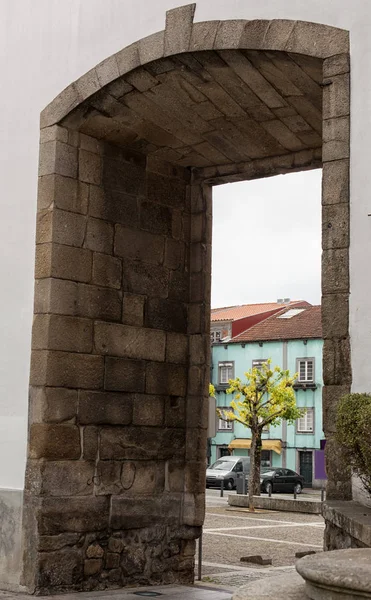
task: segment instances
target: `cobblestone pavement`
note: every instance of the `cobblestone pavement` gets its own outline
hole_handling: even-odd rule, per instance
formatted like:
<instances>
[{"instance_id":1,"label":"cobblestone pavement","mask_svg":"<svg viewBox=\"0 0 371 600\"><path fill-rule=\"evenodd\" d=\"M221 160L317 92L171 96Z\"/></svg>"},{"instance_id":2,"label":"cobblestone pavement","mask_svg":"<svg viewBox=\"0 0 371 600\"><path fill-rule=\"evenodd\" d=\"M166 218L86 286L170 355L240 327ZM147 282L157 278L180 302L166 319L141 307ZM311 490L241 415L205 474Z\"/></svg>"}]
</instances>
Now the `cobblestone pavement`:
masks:
<instances>
[{"instance_id":1,"label":"cobblestone pavement","mask_svg":"<svg viewBox=\"0 0 371 600\"><path fill-rule=\"evenodd\" d=\"M207 490L207 504L206 517L203 532L203 544L202 577L203 581L230 587L237 588L251 581L272 576L294 570L296 552L322 551L324 523L322 517L318 515L258 510L253 515L245 509L233 509L228 506L227 500L228 494L221 498L219 490ZM242 556L257 555L272 558L272 566L260 566L239 561ZM317 494L311 491L308 496Z\"/></svg>"}]
</instances>

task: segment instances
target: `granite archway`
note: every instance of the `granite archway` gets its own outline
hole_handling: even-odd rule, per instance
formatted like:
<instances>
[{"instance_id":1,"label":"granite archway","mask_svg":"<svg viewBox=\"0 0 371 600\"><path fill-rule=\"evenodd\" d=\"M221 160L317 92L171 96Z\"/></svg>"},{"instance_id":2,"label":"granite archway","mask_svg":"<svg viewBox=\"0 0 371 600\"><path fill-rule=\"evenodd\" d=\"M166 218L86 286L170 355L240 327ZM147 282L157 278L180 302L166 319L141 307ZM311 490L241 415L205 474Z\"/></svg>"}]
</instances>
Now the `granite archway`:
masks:
<instances>
[{"instance_id":1,"label":"granite archway","mask_svg":"<svg viewBox=\"0 0 371 600\"><path fill-rule=\"evenodd\" d=\"M351 377L348 323L349 270L349 39L346 31L319 24L284 20L193 23L195 4L168 11L165 30L145 38L104 61L63 91L42 113L37 228L35 304L30 385L30 425L24 505L24 582L31 593L84 590L139 583L189 582L193 580L195 542L203 522L208 387L211 230L211 186L323 166L323 292L324 372L324 426L327 437L328 497L346 499L351 495L350 481L333 438L334 411L338 397L349 389Z\"/></svg>"}]
</instances>

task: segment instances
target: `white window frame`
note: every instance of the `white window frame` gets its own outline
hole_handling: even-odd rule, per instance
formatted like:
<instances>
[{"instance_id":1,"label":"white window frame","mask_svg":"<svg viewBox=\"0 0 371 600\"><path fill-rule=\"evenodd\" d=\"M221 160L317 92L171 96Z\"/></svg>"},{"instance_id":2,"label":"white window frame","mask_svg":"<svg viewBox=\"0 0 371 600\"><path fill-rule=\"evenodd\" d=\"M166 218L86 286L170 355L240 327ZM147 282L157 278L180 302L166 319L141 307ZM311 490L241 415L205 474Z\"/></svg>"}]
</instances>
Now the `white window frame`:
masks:
<instances>
[{"instance_id":1,"label":"white window frame","mask_svg":"<svg viewBox=\"0 0 371 600\"><path fill-rule=\"evenodd\" d=\"M218 363L218 383L221 385L228 385L228 383L230 379L234 379L234 361L223 361ZM227 377L225 381L222 380L222 372L224 369L228 369L227 372ZM228 377L228 370L230 370L230 377Z\"/></svg>"},{"instance_id":2,"label":"white window frame","mask_svg":"<svg viewBox=\"0 0 371 600\"><path fill-rule=\"evenodd\" d=\"M315 411L314 407L308 407L305 414L301 417L297 419L296 426L296 432L300 434L302 433L307 434L314 434L315 426ZM311 426L311 430L309 427L308 422L308 416L310 415Z\"/></svg>"},{"instance_id":3,"label":"white window frame","mask_svg":"<svg viewBox=\"0 0 371 600\"><path fill-rule=\"evenodd\" d=\"M306 357L302 358L297 358L296 367L297 365L297 371L298 375L297 380L298 383L314 383L315 379L315 358L313 357ZM311 364L312 366L312 377L308 379L308 365ZM304 369L305 373L304 374L304 378L301 377L301 363L304 363L305 365Z\"/></svg>"},{"instance_id":4,"label":"white window frame","mask_svg":"<svg viewBox=\"0 0 371 600\"><path fill-rule=\"evenodd\" d=\"M260 370L261 370L262 367L264 363L267 363L268 359L256 359L252 360L252 368L256 368Z\"/></svg>"},{"instance_id":5,"label":"white window frame","mask_svg":"<svg viewBox=\"0 0 371 600\"><path fill-rule=\"evenodd\" d=\"M234 421L226 421L220 418L218 420L218 431L226 431L233 432L234 428ZM222 407L218 407L220 411L221 411L224 415L225 411L229 411L233 412L233 411L230 406L226 406Z\"/></svg>"}]
</instances>

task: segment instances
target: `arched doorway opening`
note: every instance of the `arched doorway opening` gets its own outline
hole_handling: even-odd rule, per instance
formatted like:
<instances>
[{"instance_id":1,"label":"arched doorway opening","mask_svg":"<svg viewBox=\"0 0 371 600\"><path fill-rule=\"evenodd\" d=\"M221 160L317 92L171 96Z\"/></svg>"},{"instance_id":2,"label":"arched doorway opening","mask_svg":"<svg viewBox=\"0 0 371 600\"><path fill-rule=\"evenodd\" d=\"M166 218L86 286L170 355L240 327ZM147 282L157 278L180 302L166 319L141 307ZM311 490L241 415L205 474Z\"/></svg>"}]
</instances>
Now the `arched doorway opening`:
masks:
<instances>
[{"instance_id":1,"label":"arched doorway opening","mask_svg":"<svg viewBox=\"0 0 371 600\"><path fill-rule=\"evenodd\" d=\"M209 359L211 220L211 186L323 166L323 318L325 365L324 427L327 437L328 496L348 499L350 492L349 478L333 438L334 410L338 397L349 389L351 377L348 325L349 265L349 45L347 31L311 23L282 21L236 21L193 23L195 4L167 12L166 29L127 48L103 62L61 93L42 113L40 155L34 327L32 342L30 429L24 508L24 582L30 590L40 593L146 583L190 582L193 578L195 540L203 523Z\"/></svg>"}]
</instances>

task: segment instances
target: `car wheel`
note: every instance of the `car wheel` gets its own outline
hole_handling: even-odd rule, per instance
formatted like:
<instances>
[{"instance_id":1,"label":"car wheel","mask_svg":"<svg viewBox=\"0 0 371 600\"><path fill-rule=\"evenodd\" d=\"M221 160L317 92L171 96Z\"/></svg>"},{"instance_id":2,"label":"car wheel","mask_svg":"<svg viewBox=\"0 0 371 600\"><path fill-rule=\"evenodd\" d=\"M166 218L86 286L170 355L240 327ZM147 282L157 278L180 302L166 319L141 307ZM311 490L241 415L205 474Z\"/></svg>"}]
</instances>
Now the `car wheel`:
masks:
<instances>
[{"instance_id":1,"label":"car wheel","mask_svg":"<svg viewBox=\"0 0 371 600\"><path fill-rule=\"evenodd\" d=\"M272 493L273 489L272 483L271 482L267 482L266 484L265 482L265 491L268 495Z\"/></svg>"},{"instance_id":2,"label":"car wheel","mask_svg":"<svg viewBox=\"0 0 371 600\"><path fill-rule=\"evenodd\" d=\"M227 491L228 490L233 490L234 487L234 483L232 479L229 479L226 484Z\"/></svg>"},{"instance_id":3,"label":"car wheel","mask_svg":"<svg viewBox=\"0 0 371 600\"><path fill-rule=\"evenodd\" d=\"M297 483L296 485L295 483L294 490L296 494L301 494L302 490L302 486L301 483Z\"/></svg>"}]
</instances>

